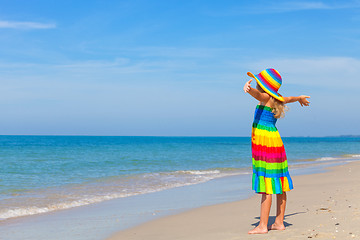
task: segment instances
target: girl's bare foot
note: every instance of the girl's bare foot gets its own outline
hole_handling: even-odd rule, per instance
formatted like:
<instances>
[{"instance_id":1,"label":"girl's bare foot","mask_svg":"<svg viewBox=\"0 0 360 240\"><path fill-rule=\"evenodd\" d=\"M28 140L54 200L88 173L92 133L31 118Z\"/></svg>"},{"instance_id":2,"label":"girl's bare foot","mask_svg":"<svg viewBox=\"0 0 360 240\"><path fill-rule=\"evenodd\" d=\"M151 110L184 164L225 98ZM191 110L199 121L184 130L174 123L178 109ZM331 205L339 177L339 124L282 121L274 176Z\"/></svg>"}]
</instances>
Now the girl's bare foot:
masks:
<instances>
[{"instance_id":1,"label":"girl's bare foot","mask_svg":"<svg viewBox=\"0 0 360 240\"><path fill-rule=\"evenodd\" d=\"M258 226L256 227L252 230L249 231L248 234L264 234L268 233L268 229L266 228L262 228Z\"/></svg>"},{"instance_id":2,"label":"girl's bare foot","mask_svg":"<svg viewBox=\"0 0 360 240\"><path fill-rule=\"evenodd\" d=\"M284 224L277 224L275 223L271 225L269 229L270 230L285 230L285 228Z\"/></svg>"}]
</instances>

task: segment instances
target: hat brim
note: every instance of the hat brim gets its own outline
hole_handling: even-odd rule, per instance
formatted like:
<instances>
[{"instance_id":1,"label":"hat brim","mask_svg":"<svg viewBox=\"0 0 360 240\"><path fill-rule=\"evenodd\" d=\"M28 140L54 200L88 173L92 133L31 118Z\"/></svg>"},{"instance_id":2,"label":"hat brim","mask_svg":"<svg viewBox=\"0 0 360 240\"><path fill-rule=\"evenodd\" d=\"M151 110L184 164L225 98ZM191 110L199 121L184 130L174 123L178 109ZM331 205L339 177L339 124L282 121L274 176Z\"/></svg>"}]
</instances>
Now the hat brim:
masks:
<instances>
[{"instance_id":1,"label":"hat brim","mask_svg":"<svg viewBox=\"0 0 360 240\"><path fill-rule=\"evenodd\" d=\"M257 78L255 75L250 72L246 72L248 73L246 74L252 78L254 78L263 90L271 96L280 101L283 102L285 101L284 98L281 96L282 95L276 92L276 94L275 94L268 90L264 83L263 83L261 79Z\"/></svg>"}]
</instances>

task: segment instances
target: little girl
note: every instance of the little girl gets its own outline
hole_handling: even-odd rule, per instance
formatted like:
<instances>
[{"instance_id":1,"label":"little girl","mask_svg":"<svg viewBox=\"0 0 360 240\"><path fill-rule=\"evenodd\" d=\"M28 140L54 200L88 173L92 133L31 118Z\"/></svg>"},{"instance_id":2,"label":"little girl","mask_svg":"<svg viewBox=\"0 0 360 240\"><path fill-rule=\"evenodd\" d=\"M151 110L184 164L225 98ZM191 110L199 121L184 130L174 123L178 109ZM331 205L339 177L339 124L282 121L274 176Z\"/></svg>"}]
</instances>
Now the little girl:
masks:
<instances>
[{"instance_id":1,"label":"little girl","mask_svg":"<svg viewBox=\"0 0 360 240\"><path fill-rule=\"evenodd\" d=\"M253 168L252 187L255 192L262 194L260 220L259 225L247 233L252 234L257 234L266 233L270 230L284 230L285 228L283 221L285 212L286 202L286 191L290 191L293 187L292 180L289 174L286 155L283 143L275 125L277 119L284 116L285 104L298 101L303 106L309 106L308 96L303 95L296 97L283 97L277 92L282 83L282 79L279 73L274 69L267 69L256 75L249 72L246 74L252 78L244 86L244 91L252 96L260 102L256 107L254 121L252 127L252 160ZM268 222L272 199L272 194L277 194L277 209L275 223L268 227ZM255 79L257 83L256 89L251 87L251 82Z\"/></svg>"}]
</instances>

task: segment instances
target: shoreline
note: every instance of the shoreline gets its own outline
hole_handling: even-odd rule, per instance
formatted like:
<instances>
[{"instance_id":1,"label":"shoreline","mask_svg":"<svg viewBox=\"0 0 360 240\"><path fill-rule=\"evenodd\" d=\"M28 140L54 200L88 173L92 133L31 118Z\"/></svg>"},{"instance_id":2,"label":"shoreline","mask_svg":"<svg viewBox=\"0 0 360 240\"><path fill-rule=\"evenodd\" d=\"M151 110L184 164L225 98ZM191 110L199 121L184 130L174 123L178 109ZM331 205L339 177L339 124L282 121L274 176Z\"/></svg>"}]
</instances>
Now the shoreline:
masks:
<instances>
[{"instance_id":1,"label":"shoreline","mask_svg":"<svg viewBox=\"0 0 360 240\"><path fill-rule=\"evenodd\" d=\"M224 177L252 174L249 158L251 151L248 138L189 138L174 138L168 137L164 139L135 137L94 138L86 137L73 138L61 137L28 137L4 136L1 140L3 153L4 171L2 178L0 202L0 231L3 221L52 213L56 214L65 210L79 208L117 199L132 197L138 195L146 195L181 187L186 188L190 185L197 184L207 187L208 183ZM307 173L301 169L317 165L313 168L323 168L324 164L330 164L336 161L344 161L348 159L359 158L359 148L360 138L333 139L325 138L321 140L314 138L288 138L287 152L292 153L288 163L290 169ZM248 191L248 179L237 184L246 186L240 191ZM20 146L22 151L15 151Z\"/></svg>"},{"instance_id":2,"label":"shoreline","mask_svg":"<svg viewBox=\"0 0 360 240\"><path fill-rule=\"evenodd\" d=\"M218 176L214 176L207 180L188 184L184 184L179 186L170 186L167 188L152 191L141 193L130 194L125 196L119 196L111 197L107 198L107 196L103 197L105 199L98 201L90 201L83 204L78 204L76 200L75 202L74 206L68 206L61 208L50 207L50 209L46 210L44 209L49 207L48 206L40 207L37 209L42 210L35 213L26 214L17 216L4 218L0 218L0 225L9 221L18 219L29 218L49 214L55 214L59 212L68 210L100 204L107 201L111 201L130 197L145 196L149 194L155 194L159 192L172 190L177 188L190 187L193 185L200 185L205 184L212 181L217 181L222 179L237 178L242 178L247 176L251 176L251 167L235 169L232 173L222 173ZM291 167L292 175L296 175L311 174L323 171L324 167L338 164L342 164L341 161L354 160L353 154L349 154L349 158L345 158L345 156L335 158L327 159L323 161L319 160L309 161L301 161L288 165ZM179 172L200 172L201 175L204 175L208 172L212 172L219 171L218 169L206 169L204 170L192 170L176 171ZM74 184L75 187L79 184Z\"/></svg>"},{"instance_id":3,"label":"shoreline","mask_svg":"<svg viewBox=\"0 0 360 240\"><path fill-rule=\"evenodd\" d=\"M288 193L287 209L285 215L286 231L271 231L265 235L247 235L248 230L252 229L259 222L260 197L255 195L247 199L197 208L173 215L162 217L116 233L107 240L114 240L127 239L131 240L144 239L150 240L173 239L209 240L228 239L264 239L299 239L315 238L330 239L360 239L360 231L358 227L360 223L360 204L358 200L360 195L356 190L360 188L360 179L357 174L360 170L360 161L351 161L344 164L326 168L326 172L304 175L292 176L296 187ZM269 224L274 221L276 201L273 197L273 205L270 213Z\"/></svg>"},{"instance_id":4,"label":"shoreline","mask_svg":"<svg viewBox=\"0 0 360 240\"><path fill-rule=\"evenodd\" d=\"M193 185L202 184L219 179L231 177L239 177L243 175L251 175L251 167L245 167L241 168L228 170L223 172L223 169L219 168L198 170L186 170L170 172L163 172L163 174L171 174L180 173L192 175L193 174L194 178L204 177L209 179L188 183L181 183L177 186L163 186L159 189L149 190L144 192L126 193L115 193L102 196L92 196L91 198L87 197L83 199L75 199L71 201L55 203L51 205L34 206L30 206L29 209L22 209L18 208L8 213L0 212L0 227L1 224L10 220L23 218L46 214L66 210L97 204L101 204L103 202L124 198L155 193L181 187L187 187ZM304 159L295 161L288 166L292 169L292 174L307 174L320 171L324 166L329 165L337 164L343 161L349 161L356 160L360 155L352 154L347 154L336 157L326 157L311 159ZM71 184L73 185L56 187L58 190L63 191L71 187L79 189L86 186L82 184ZM39 189L40 192L51 192L51 188L47 189ZM28 193L36 195L36 191L32 192L30 189ZM141 174L133 176L140 178ZM91 182L86 183L91 185Z\"/></svg>"},{"instance_id":5,"label":"shoreline","mask_svg":"<svg viewBox=\"0 0 360 240\"><path fill-rule=\"evenodd\" d=\"M44 239L94 240L105 239L120 231L125 231L162 219L205 207L218 205L241 201L245 201L254 195L248 185L251 180L251 174L244 174L242 175L228 176L211 180L207 182L198 184L169 189L163 191L123 198L108 200L103 202L57 211L40 214L8 219L0 224L0 238L17 240L18 239L27 239L31 240ZM350 161L325 161L309 164L305 164L303 168L296 168L291 171L291 175L296 178L298 175L305 176L311 176L314 174L324 172L326 167L344 164ZM360 159L351 159L356 162Z\"/></svg>"}]
</instances>

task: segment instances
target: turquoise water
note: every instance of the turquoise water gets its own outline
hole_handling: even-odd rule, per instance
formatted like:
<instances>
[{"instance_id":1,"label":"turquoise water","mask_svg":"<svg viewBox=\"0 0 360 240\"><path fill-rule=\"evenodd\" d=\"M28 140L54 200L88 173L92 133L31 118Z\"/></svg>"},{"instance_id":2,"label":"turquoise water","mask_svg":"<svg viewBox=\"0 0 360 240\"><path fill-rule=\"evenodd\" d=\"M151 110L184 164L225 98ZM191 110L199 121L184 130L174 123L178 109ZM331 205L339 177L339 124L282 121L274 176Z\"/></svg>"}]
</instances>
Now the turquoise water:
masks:
<instances>
[{"instance_id":1,"label":"turquoise water","mask_svg":"<svg viewBox=\"0 0 360 240\"><path fill-rule=\"evenodd\" d=\"M4 219L52 211L91 204L111 199L149 193L177 187L195 184L226 176L251 173L251 147L250 138L242 137L112 137L80 136L0 136L0 159L1 163L0 180L0 219ZM355 158L360 156L360 138L354 137L333 137L329 138L283 138L288 157L289 163L295 167L299 164Z\"/></svg>"}]
</instances>

